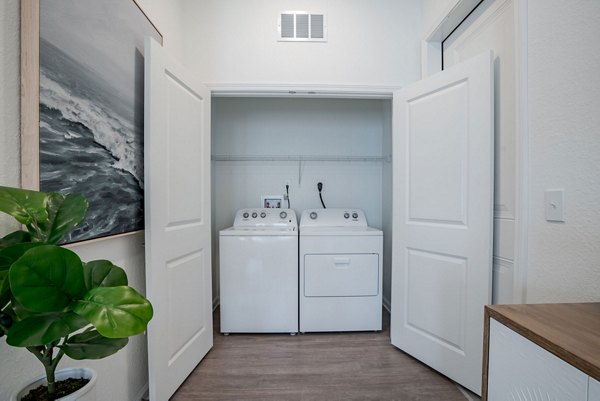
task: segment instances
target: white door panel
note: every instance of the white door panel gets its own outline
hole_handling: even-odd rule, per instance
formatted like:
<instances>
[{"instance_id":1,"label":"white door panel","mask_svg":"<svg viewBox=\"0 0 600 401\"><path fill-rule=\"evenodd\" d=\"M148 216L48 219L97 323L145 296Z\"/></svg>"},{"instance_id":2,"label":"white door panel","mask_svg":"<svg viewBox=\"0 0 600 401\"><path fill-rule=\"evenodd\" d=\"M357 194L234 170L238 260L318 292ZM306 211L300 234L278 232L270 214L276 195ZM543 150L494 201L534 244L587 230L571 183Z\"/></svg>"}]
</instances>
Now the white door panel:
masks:
<instances>
[{"instance_id":1,"label":"white door panel","mask_svg":"<svg viewBox=\"0 0 600 401\"><path fill-rule=\"evenodd\" d=\"M473 391L480 394L483 329L483 306L491 302L493 175L493 68L491 51L394 93L393 150L394 154L393 197L392 314L391 329L392 343Z\"/></svg>"},{"instance_id":2,"label":"white door panel","mask_svg":"<svg viewBox=\"0 0 600 401\"><path fill-rule=\"evenodd\" d=\"M210 190L210 92L173 61L155 41L148 40L146 46L145 158L146 264L147 295L154 305L155 315L149 326L148 335L149 374L150 399L154 401L167 401L212 346L211 247Z\"/></svg>"},{"instance_id":3,"label":"white door panel","mask_svg":"<svg viewBox=\"0 0 600 401\"><path fill-rule=\"evenodd\" d=\"M514 220L516 212L516 134L517 130L516 107L516 73L515 18L515 0L486 0L475 11L444 43L444 68L448 68L473 57L488 49L492 49L494 53L495 95L495 168L496 172L495 187L495 217Z\"/></svg>"},{"instance_id":4,"label":"white door panel","mask_svg":"<svg viewBox=\"0 0 600 401\"><path fill-rule=\"evenodd\" d=\"M515 274L515 249L519 214L517 207L519 189L518 169L523 167L518 165L519 139L519 122L518 69L520 44L518 42L519 0L484 0L473 12L444 42L443 49L444 67L450 67L474 56L487 49L494 51L495 97L495 146L494 257L501 261L501 269L496 263L495 276L501 281L494 281L493 303L505 303L520 302L519 278Z\"/></svg>"}]
</instances>

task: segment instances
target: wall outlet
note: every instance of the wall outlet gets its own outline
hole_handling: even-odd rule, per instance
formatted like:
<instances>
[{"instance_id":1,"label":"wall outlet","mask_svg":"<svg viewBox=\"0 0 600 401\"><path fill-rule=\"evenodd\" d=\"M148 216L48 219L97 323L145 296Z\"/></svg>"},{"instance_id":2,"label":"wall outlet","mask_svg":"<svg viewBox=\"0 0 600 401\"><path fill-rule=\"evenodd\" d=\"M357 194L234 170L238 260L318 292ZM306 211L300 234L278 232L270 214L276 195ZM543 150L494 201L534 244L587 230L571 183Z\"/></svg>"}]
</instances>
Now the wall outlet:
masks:
<instances>
[{"instance_id":1,"label":"wall outlet","mask_svg":"<svg viewBox=\"0 0 600 401\"><path fill-rule=\"evenodd\" d=\"M263 195L265 196L261 196L261 204L263 208L281 208L283 207L284 197L280 195Z\"/></svg>"}]
</instances>

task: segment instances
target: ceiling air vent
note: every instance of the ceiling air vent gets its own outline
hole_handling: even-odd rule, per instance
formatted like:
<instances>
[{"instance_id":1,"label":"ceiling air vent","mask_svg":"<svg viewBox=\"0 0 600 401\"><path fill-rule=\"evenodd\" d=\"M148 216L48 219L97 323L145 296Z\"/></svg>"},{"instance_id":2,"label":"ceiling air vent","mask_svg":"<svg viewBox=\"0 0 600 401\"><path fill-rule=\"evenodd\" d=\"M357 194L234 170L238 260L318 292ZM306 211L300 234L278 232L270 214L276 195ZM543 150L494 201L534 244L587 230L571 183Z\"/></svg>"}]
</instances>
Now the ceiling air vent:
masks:
<instances>
[{"instance_id":1,"label":"ceiling air vent","mask_svg":"<svg viewBox=\"0 0 600 401\"><path fill-rule=\"evenodd\" d=\"M322 13L313 13L302 11L287 11L280 14L278 23L279 41L317 41L326 42L326 34L325 15Z\"/></svg>"}]
</instances>

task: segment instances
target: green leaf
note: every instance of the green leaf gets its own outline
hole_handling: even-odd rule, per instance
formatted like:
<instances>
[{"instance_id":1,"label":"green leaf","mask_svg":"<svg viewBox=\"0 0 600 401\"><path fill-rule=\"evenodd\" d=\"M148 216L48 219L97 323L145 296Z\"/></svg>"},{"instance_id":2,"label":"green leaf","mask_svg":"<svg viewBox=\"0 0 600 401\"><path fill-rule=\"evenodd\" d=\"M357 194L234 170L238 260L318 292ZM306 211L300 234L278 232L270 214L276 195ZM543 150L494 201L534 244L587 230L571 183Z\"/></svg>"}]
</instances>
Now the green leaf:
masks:
<instances>
[{"instance_id":1,"label":"green leaf","mask_svg":"<svg viewBox=\"0 0 600 401\"><path fill-rule=\"evenodd\" d=\"M10 307L12 310L14 314L18 319L19 320L23 320L29 317L34 316L40 314L36 312L34 312L23 307L13 296L11 299Z\"/></svg>"},{"instance_id":2,"label":"green leaf","mask_svg":"<svg viewBox=\"0 0 600 401\"><path fill-rule=\"evenodd\" d=\"M84 196L79 194L73 194L66 196L59 193L50 193L48 196L47 208L48 214L48 219L44 222L39 224L41 231L41 236L40 241L51 244L55 244L59 242L76 226L83 221L88 207L88 203Z\"/></svg>"},{"instance_id":3,"label":"green leaf","mask_svg":"<svg viewBox=\"0 0 600 401\"><path fill-rule=\"evenodd\" d=\"M55 313L32 316L23 320L15 322L9 331L6 340L9 345L20 347L43 345L56 341L90 324L80 316L72 312L66 312L64 313Z\"/></svg>"},{"instance_id":4,"label":"green leaf","mask_svg":"<svg viewBox=\"0 0 600 401\"><path fill-rule=\"evenodd\" d=\"M106 260L95 260L84 264L84 279L87 290L99 287L104 287L125 286L128 284L127 275L123 269Z\"/></svg>"},{"instance_id":5,"label":"green leaf","mask_svg":"<svg viewBox=\"0 0 600 401\"><path fill-rule=\"evenodd\" d=\"M0 274L0 310L4 309L4 308L8 303L11 299L12 295L9 284L8 275L8 271L2 271Z\"/></svg>"},{"instance_id":6,"label":"green leaf","mask_svg":"<svg viewBox=\"0 0 600 401\"><path fill-rule=\"evenodd\" d=\"M43 245L39 243L21 243L0 250L0 271L8 271L12 264L18 260L27 250Z\"/></svg>"},{"instance_id":7,"label":"green leaf","mask_svg":"<svg viewBox=\"0 0 600 401\"><path fill-rule=\"evenodd\" d=\"M36 312L56 312L61 311L75 300L80 299L86 292L83 275L83 267L80 258L72 251L53 245L42 245L29 250L17 261L11 267L9 271L9 279L13 295L17 301L21 303L24 308Z\"/></svg>"},{"instance_id":8,"label":"green leaf","mask_svg":"<svg viewBox=\"0 0 600 401\"><path fill-rule=\"evenodd\" d=\"M31 242L31 237L29 233L25 231L16 231L11 233L0 239L0 250L16 244L27 243Z\"/></svg>"},{"instance_id":9,"label":"green leaf","mask_svg":"<svg viewBox=\"0 0 600 401\"><path fill-rule=\"evenodd\" d=\"M28 190L17 188L12 188L0 186L0 211L1 211L13 217L22 224L29 225L35 222L43 222L49 217L46 209L47 194L41 192Z\"/></svg>"},{"instance_id":10,"label":"green leaf","mask_svg":"<svg viewBox=\"0 0 600 401\"><path fill-rule=\"evenodd\" d=\"M85 296L83 300L77 301L73 309L75 313L79 314L95 326L99 333L108 338L122 338L139 334L146 330L147 325L153 314L152 304L132 288L127 286L119 286L117 287L101 287L90 290Z\"/></svg>"},{"instance_id":11,"label":"green leaf","mask_svg":"<svg viewBox=\"0 0 600 401\"><path fill-rule=\"evenodd\" d=\"M128 338L108 338L103 336L95 330L82 333L69 338L66 343L59 347L64 351L66 355L75 360L96 359L100 359L112 355L127 345L128 341Z\"/></svg>"},{"instance_id":12,"label":"green leaf","mask_svg":"<svg viewBox=\"0 0 600 401\"><path fill-rule=\"evenodd\" d=\"M12 264L18 260L26 251L42 244L36 243L21 243L0 250L0 310L10 301L12 294L9 283L8 272Z\"/></svg>"}]
</instances>

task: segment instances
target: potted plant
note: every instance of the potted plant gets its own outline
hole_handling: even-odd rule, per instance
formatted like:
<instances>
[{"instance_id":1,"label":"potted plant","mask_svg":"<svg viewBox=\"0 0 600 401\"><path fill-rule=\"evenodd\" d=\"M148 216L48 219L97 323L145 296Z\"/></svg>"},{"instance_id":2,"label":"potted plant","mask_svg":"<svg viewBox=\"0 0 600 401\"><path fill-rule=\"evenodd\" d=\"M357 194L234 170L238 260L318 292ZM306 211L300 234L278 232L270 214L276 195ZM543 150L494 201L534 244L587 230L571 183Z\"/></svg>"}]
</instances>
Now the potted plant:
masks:
<instances>
[{"instance_id":1,"label":"potted plant","mask_svg":"<svg viewBox=\"0 0 600 401\"><path fill-rule=\"evenodd\" d=\"M73 252L58 245L65 235L82 221L87 210L88 203L82 195L64 195L57 193L47 193L0 186L0 211L13 217L26 229L13 232L0 239L0 337L5 335L7 345L25 348L35 356L44 366L48 400L63 399L58 393L60 385L56 380L58 363L64 355L77 360L104 358L115 353L128 343L128 337L144 332L153 314L151 303L129 285L125 271L107 260L96 260L85 263ZM43 400L37 394L35 400Z\"/></svg>"}]
</instances>

